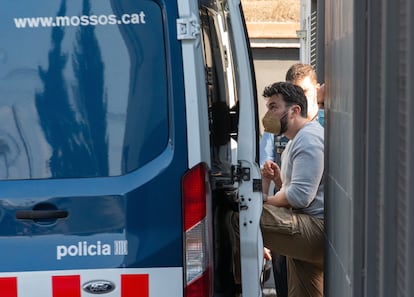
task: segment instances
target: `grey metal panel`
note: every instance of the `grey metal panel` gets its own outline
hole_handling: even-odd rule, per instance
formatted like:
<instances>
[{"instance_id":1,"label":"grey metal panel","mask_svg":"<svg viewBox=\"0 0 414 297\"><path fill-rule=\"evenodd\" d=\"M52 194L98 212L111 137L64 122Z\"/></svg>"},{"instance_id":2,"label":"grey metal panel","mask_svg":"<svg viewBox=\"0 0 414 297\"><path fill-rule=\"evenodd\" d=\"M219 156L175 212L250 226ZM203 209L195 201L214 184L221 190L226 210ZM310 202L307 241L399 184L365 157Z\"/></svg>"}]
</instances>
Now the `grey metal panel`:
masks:
<instances>
[{"instance_id":1,"label":"grey metal panel","mask_svg":"<svg viewBox=\"0 0 414 297\"><path fill-rule=\"evenodd\" d=\"M409 282L407 278L407 256L409 252L407 241L408 215L407 200L408 196L406 192L409 185L407 181L407 162L408 152L407 141L409 135L407 121L408 117L407 110L408 99L407 94L407 36L407 1L384 1L379 2L371 0L368 7L368 46L369 54L367 64L368 73L367 78L367 120L366 139L368 146L366 173L366 240L366 259L365 263L366 275L365 292L367 296L412 296L407 289Z\"/></svg>"},{"instance_id":2,"label":"grey metal panel","mask_svg":"<svg viewBox=\"0 0 414 297\"><path fill-rule=\"evenodd\" d=\"M329 282L326 282L325 289L325 296L348 296L348 297L352 296L352 286L351 282L349 278L344 278L343 268L340 262L336 262L332 261L334 262L329 263ZM337 257L335 248L329 245L325 251L325 258L331 259ZM326 279L326 274L325 277Z\"/></svg>"},{"instance_id":3,"label":"grey metal panel","mask_svg":"<svg viewBox=\"0 0 414 297\"><path fill-rule=\"evenodd\" d=\"M407 264L409 249L407 231L407 223L409 215L407 207L409 197L407 194L410 187L407 178L408 169L407 162L409 155L408 148L409 130L407 126L409 114L407 108L409 101L407 90L407 85L410 81L407 76L407 59L411 52L408 47L407 24L410 17L407 13L408 1L402 1L392 2L388 0L384 5L384 12L382 21L386 23L383 34L384 46L384 90L383 94L384 110L383 138L384 156L392 156L383 158L384 166L382 179L384 195L383 200L384 205L381 236L383 246L382 253L383 259L380 274L380 289L383 297L392 294L396 296L409 296L407 290L409 280L406 277ZM388 271L396 271L393 275L389 276Z\"/></svg>"},{"instance_id":4,"label":"grey metal panel","mask_svg":"<svg viewBox=\"0 0 414 297\"><path fill-rule=\"evenodd\" d=\"M345 0L326 0L326 19L325 78L327 82L327 164L327 219L327 251L326 296L414 296L413 254L414 234L413 172L414 168L413 153L413 130L414 66L413 56L414 48L414 23L412 19L414 4L408 0L393 1L389 0L354 0L352 8ZM352 154L346 154L340 147L348 136L353 144ZM352 241L350 253L346 252L349 245L338 239L338 233ZM352 118L352 126L347 125L343 118ZM338 158L343 158L343 166L336 164ZM349 218L340 213L340 209L349 214ZM349 286L352 292L342 293ZM347 260L352 263L350 268L345 264ZM348 210L345 201L350 202ZM350 226L348 231L343 225Z\"/></svg>"},{"instance_id":5,"label":"grey metal panel","mask_svg":"<svg viewBox=\"0 0 414 297\"><path fill-rule=\"evenodd\" d=\"M348 261L352 258L352 229L349 228L353 226L347 224L350 218L349 218L352 213L351 207L352 205L349 194L338 184L333 180L329 180L330 185L327 193L326 193L329 199L326 203L329 210L326 215L326 225L327 223L326 231L329 238L329 242L335 249L336 258L334 262L342 268L341 273L345 281L352 272L352 261ZM334 200L330 198L335 197ZM332 176L328 178L332 179Z\"/></svg>"},{"instance_id":6,"label":"grey metal panel","mask_svg":"<svg viewBox=\"0 0 414 297\"><path fill-rule=\"evenodd\" d=\"M329 161L327 165L329 175L336 187L340 187L348 196L348 199L352 199L352 175L353 177L352 166L353 150L353 140L352 136L353 124L353 118L352 113L337 109L330 109L329 113L327 133L326 139L327 138L329 146ZM347 98L343 98L343 100L350 100L351 96Z\"/></svg>"},{"instance_id":7,"label":"grey metal panel","mask_svg":"<svg viewBox=\"0 0 414 297\"><path fill-rule=\"evenodd\" d=\"M367 114L370 109L368 105L369 92L367 90L367 82L371 76L369 75L373 70L368 67L376 67L378 64L368 62L369 57L376 56L371 51L368 45L371 45L371 39L376 39L375 35L367 33L368 27L372 28L372 24L368 24L368 22L376 19L368 16L367 11L368 1L361 1L355 0L355 13L354 24L359 29L355 31L355 69L354 74L355 88L354 92L355 100L355 109L353 113L355 121L354 138L355 147L358 143L363 144L354 156L354 165L355 175L353 180L355 200L354 207L354 219L356 226L354 229L354 237L353 280L353 296L378 296L374 291L368 292L366 288L366 283L376 279L375 266L367 267L365 262L377 259L378 255L376 248L377 244L375 227L378 216L374 200L370 203L366 198L366 194L370 186L376 183L372 183L368 180L377 176L366 174L367 168L371 168L378 165L369 162L369 158L376 154L374 149L376 146L375 141L369 140L366 132L372 117ZM371 230L371 238L367 240L366 235L368 229ZM375 25L378 30L381 27ZM378 87L373 91L379 91ZM374 189L379 187L373 185ZM380 9L380 5L375 8ZM367 249L371 252L366 253Z\"/></svg>"},{"instance_id":8,"label":"grey metal panel","mask_svg":"<svg viewBox=\"0 0 414 297\"><path fill-rule=\"evenodd\" d=\"M325 284L325 296L350 297L353 290L353 265L354 227L353 210L354 204L353 187L354 165L353 161L354 155L353 137L354 125L353 113L354 105L354 58L353 53L354 45L353 40L354 36L353 13L354 5L352 1L340 0L325 0L325 7L325 65L326 99L325 150L326 158L327 189L325 193L326 211L326 224L327 242Z\"/></svg>"},{"instance_id":9,"label":"grey metal panel","mask_svg":"<svg viewBox=\"0 0 414 297\"><path fill-rule=\"evenodd\" d=\"M407 200L407 210L410 214L407 221L407 234L408 238L407 242L408 250L406 274L405 278L408 283L406 296L410 293L413 294L414 290L414 231L414 201L413 197L414 187L414 140L413 134L414 124L414 117L410 116L407 120L408 133L407 142L407 149L409 153L407 157L407 179L408 187L405 195ZM407 110L411 116L414 114L414 67L414 55L412 54L414 51L414 18L412 17L407 19L407 30L406 35L408 39L407 52L408 50L407 63L407 96L408 100L407 105ZM407 1L407 13L412 16L414 13L414 1Z\"/></svg>"}]
</instances>

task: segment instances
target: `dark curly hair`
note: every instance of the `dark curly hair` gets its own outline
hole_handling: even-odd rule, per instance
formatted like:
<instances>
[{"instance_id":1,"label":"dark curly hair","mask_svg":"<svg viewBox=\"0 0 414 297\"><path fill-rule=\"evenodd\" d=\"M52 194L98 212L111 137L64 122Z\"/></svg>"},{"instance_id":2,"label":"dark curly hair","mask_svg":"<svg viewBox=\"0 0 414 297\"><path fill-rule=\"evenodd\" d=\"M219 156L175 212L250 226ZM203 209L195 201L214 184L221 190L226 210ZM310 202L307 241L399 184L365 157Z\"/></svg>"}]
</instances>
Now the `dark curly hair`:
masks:
<instances>
[{"instance_id":1,"label":"dark curly hair","mask_svg":"<svg viewBox=\"0 0 414 297\"><path fill-rule=\"evenodd\" d=\"M287 107L294 105L299 105L301 109L301 116L305 118L307 117L307 101L306 97L302 88L293 84L289 82L276 82L264 88L263 94L263 98L269 98L275 95L281 95L286 104Z\"/></svg>"}]
</instances>

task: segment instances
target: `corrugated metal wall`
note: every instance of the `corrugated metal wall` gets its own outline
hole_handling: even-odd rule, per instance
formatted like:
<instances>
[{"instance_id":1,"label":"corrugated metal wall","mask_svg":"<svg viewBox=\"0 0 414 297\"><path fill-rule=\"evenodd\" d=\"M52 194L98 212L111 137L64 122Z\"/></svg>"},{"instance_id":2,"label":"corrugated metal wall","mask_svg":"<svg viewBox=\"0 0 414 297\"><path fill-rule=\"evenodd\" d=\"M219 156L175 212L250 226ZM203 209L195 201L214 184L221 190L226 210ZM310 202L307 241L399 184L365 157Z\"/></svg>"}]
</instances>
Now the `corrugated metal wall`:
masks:
<instances>
[{"instance_id":1,"label":"corrugated metal wall","mask_svg":"<svg viewBox=\"0 0 414 297\"><path fill-rule=\"evenodd\" d=\"M327 84L326 146L327 172L326 210L327 214L327 251L326 296L385 296L414 296L414 276L413 272L414 256L414 179L413 175L414 133L414 31L414 2L407 0L326 0L325 49L325 80Z\"/></svg>"},{"instance_id":2,"label":"corrugated metal wall","mask_svg":"<svg viewBox=\"0 0 414 297\"><path fill-rule=\"evenodd\" d=\"M325 254L328 267L325 275L326 285L326 296L352 296L352 266L354 238L353 233L355 219L353 211L355 198L353 193L354 189L352 180L354 167L353 162L354 150L353 143L354 117L353 113L354 107L353 94L354 86L353 75L354 71L353 44L354 32L352 12L354 8L352 1L342 0L327 0L325 4L326 16L325 30L327 47L325 49L325 78L327 98L325 105L327 112L325 116L325 131L326 179L327 185L325 194L326 216L326 230L328 237Z\"/></svg>"}]
</instances>

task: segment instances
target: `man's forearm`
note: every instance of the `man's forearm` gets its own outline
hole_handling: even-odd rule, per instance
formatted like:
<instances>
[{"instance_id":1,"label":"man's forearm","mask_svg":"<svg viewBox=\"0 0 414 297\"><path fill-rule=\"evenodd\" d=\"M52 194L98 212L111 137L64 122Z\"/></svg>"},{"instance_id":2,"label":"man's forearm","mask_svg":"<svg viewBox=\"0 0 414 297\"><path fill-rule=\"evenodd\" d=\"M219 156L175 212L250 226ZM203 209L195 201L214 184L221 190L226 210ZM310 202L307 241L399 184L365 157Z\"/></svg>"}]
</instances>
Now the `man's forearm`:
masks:
<instances>
[{"instance_id":1,"label":"man's forearm","mask_svg":"<svg viewBox=\"0 0 414 297\"><path fill-rule=\"evenodd\" d=\"M274 196L268 196L267 199L266 203L272 205L279 207L291 208L291 206L288 201L286 197L285 191L282 189L283 190L279 190Z\"/></svg>"},{"instance_id":2,"label":"man's forearm","mask_svg":"<svg viewBox=\"0 0 414 297\"><path fill-rule=\"evenodd\" d=\"M266 194L269 194L270 187L271 181L269 178L262 178L262 192Z\"/></svg>"}]
</instances>

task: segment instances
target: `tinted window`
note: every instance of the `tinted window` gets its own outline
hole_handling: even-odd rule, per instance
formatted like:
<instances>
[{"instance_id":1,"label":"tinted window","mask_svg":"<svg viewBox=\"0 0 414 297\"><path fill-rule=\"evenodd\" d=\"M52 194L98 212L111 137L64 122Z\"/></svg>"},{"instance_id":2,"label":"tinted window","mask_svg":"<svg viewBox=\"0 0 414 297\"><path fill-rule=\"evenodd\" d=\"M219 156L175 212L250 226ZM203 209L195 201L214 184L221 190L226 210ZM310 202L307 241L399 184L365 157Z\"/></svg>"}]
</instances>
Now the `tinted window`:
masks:
<instances>
[{"instance_id":1,"label":"tinted window","mask_svg":"<svg viewBox=\"0 0 414 297\"><path fill-rule=\"evenodd\" d=\"M0 179L58 178L73 177L91 177L120 175L136 169L152 160L165 148L168 138L167 105L167 85L162 13L159 6L150 1L137 1L121 0L117 1L85 0L57 1L53 0L25 1L2 1L3 8L0 12Z\"/></svg>"},{"instance_id":2,"label":"tinted window","mask_svg":"<svg viewBox=\"0 0 414 297\"><path fill-rule=\"evenodd\" d=\"M234 77L234 68L230 43L227 32L225 15L224 11L219 12L209 9L203 9L199 12L202 23L203 50L206 76L206 83L208 100L211 143L212 169L215 175L230 174L232 161L232 151L236 145L235 139L237 139L237 120L238 104L236 95L233 88L235 84Z\"/></svg>"}]
</instances>

